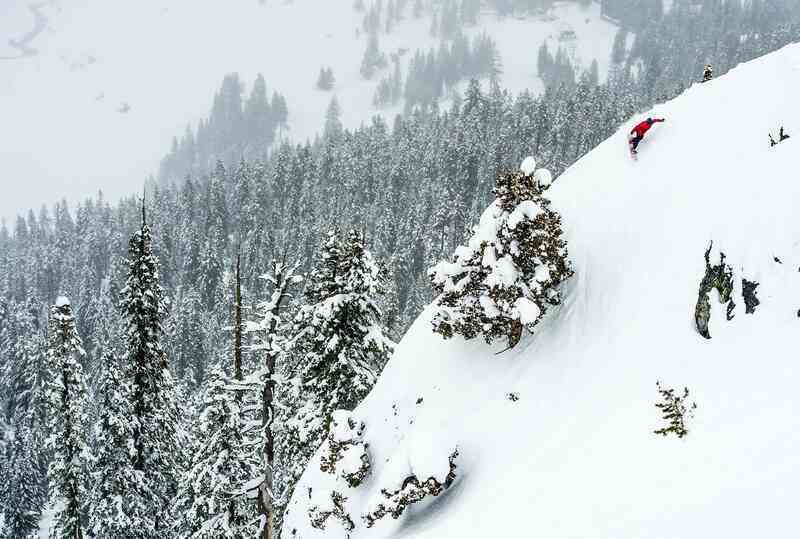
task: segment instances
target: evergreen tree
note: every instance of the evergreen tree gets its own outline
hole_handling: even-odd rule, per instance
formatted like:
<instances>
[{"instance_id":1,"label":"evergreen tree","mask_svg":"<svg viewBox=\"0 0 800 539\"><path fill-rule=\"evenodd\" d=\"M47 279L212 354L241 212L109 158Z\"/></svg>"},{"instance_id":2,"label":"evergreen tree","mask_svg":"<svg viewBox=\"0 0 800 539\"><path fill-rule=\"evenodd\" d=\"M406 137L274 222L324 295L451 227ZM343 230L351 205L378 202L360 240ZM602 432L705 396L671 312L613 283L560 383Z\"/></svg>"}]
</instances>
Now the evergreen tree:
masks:
<instances>
[{"instance_id":1,"label":"evergreen tree","mask_svg":"<svg viewBox=\"0 0 800 539\"><path fill-rule=\"evenodd\" d=\"M363 235L352 230L343 241L336 230L328 233L318 264L309 277L305 295L307 304L303 306L294 321L294 331L289 350L290 358L285 375L294 381L285 385L282 391L283 411L281 421L286 426L281 442L287 449L284 454L289 455L289 461L284 463L289 495L303 469L327 433L334 411L341 409L352 410L368 393L395 346L384 334L377 300L384 292L384 270L365 247Z\"/></svg>"},{"instance_id":2,"label":"evergreen tree","mask_svg":"<svg viewBox=\"0 0 800 539\"><path fill-rule=\"evenodd\" d=\"M596 87L599 83L599 68L598 63L595 58L590 65L590 67L587 73L587 85L590 87ZM583 153L579 154L583 156Z\"/></svg>"},{"instance_id":3,"label":"evergreen tree","mask_svg":"<svg viewBox=\"0 0 800 539\"><path fill-rule=\"evenodd\" d=\"M612 48L611 59L613 64L620 64L624 62L627 54L627 37L628 33L625 28L620 28L616 33Z\"/></svg>"},{"instance_id":4,"label":"evergreen tree","mask_svg":"<svg viewBox=\"0 0 800 539\"><path fill-rule=\"evenodd\" d=\"M77 332L71 305L67 298L61 297L51 309L49 322L48 365L50 372L45 391L48 404L49 434L46 445L52 456L48 470L48 479L51 505L58 508L51 529L51 537L77 539L83 538L82 506L86 501L84 489L85 483L84 474L88 455L85 430L88 423L86 416L86 394L81 365L78 360L84 353L81 340Z\"/></svg>"},{"instance_id":5,"label":"evergreen tree","mask_svg":"<svg viewBox=\"0 0 800 539\"><path fill-rule=\"evenodd\" d=\"M363 31L368 34L376 33L380 30L381 10L380 2L371 5L363 20L362 27Z\"/></svg>"},{"instance_id":6,"label":"evergreen tree","mask_svg":"<svg viewBox=\"0 0 800 539\"><path fill-rule=\"evenodd\" d=\"M244 118L247 128L247 138L245 139L248 143L263 151L271 144L274 138L274 122L275 120L268 97L265 79L260 73L256 79L249 97L244 107Z\"/></svg>"},{"instance_id":7,"label":"evergreen tree","mask_svg":"<svg viewBox=\"0 0 800 539\"><path fill-rule=\"evenodd\" d=\"M193 390L202 384L205 371L205 358L210 357L210 353L206 346L208 327L208 321L211 317L205 307L201 299L200 294L188 286L183 292L175 307L175 332L170 341L170 357L175 369L177 379L182 381L185 386Z\"/></svg>"},{"instance_id":8,"label":"evergreen tree","mask_svg":"<svg viewBox=\"0 0 800 539\"><path fill-rule=\"evenodd\" d=\"M221 224L218 219L208 232L205 244L200 254L198 273L199 280L198 286L202 295L204 309L208 312L212 312L215 305L219 304L223 296L223 285L224 264L222 258L224 251L223 237L221 229Z\"/></svg>"},{"instance_id":9,"label":"evergreen tree","mask_svg":"<svg viewBox=\"0 0 800 539\"><path fill-rule=\"evenodd\" d=\"M502 72L502 64L498 50L494 41L488 34L482 33L474 39L472 49L472 68L468 75L475 77L488 77L495 82Z\"/></svg>"},{"instance_id":10,"label":"evergreen tree","mask_svg":"<svg viewBox=\"0 0 800 539\"><path fill-rule=\"evenodd\" d=\"M110 281L104 279L97 294L92 293L92 298L87 307L89 312L87 316L90 330L85 334L89 335L86 358L88 367L87 376L87 384L90 394L94 394L102 381L105 362L108 355L113 353L120 339L119 332L121 328L121 323L114 299L110 290Z\"/></svg>"},{"instance_id":11,"label":"evergreen tree","mask_svg":"<svg viewBox=\"0 0 800 539\"><path fill-rule=\"evenodd\" d=\"M438 35L446 39L450 39L460 31L461 27L461 19L459 13L459 3L454 0L446 0L441 4Z\"/></svg>"},{"instance_id":12,"label":"evergreen tree","mask_svg":"<svg viewBox=\"0 0 800 539\"><path fill-rule=\"evenodd\" d=\"M384 68L387 64L386 56L380 50L378 36L375 31L369 35L367 47L361 64L360 73L363 78L369 80L373 77L376 71Z\"/></svg>"},{"instance_id":13,"label":"evergreen tree","mask_svg":"<svg viewBox=\"0 0 800 539\"><path fill-rule=\"evenodd\" d=\"M7 463L7 473L2 484L2 496L3 516L0 528L0 537L17 538L30 538L38 536L39 523L47 497L46 466L42 449L44 440L40 433L40 425L37 424L32 411L19 419L15 426Z\"/></svg>"},{"instance_id":14,"label":"evergreen tree","mask_svg":"<svg viewBox=\"0 0 800 539\"><path fill-rule=\"evenodd\" d=\"M341 109L337 99L334 95L329 104L326 113L324 132L327 137L330 138L336 137L339 132L340 134L343 128L341 121Z\"/></svg>"},{"instance_id":15,"label":"evergreen tree","mask_svg":"<svg viewBox=\"0 0 800 539\"><path fill-rule=\"evenodd\" d=\"M17 304L12 302L4 306L4 321L0 330L0 358L3 362L1 390L10 429L10 440L7 445L6 469L7 473L0 485L0 507L4 508L0 522L0 537L30 537L37 532L39 520L47 500L47 466L48 452L45 448L47 407L44 384L47 372L46 355L46 345L40 326L35 298L29 298L25 303Z\"/></svg>"},{"instance_id":16,"label":"evergreen tree","mask_svg":"<svg viewBox=\"0 0 800 539\"><path fill-rule=\"evenodd\" d=\"M402 92L403 82L402 75L400 69L400 64L399 60L394 62L394 72L390 80L391 88L391 100L392 104L396 104L402 97Z\"/></svg>"},{"instance_id":17,"label":"evergreen tree","mask_svg":"<svg viewBox=\"0 0 800 539\"><path fill-rule=\"evenodd\" d=\"M328 67L328 68L323 67L320 71L317 81L316 85L317 89L324 91L329 91L333 89L335 84L335 79L332 68Z\"/></svg>"},{"instance_id":18,"label":"evergreen tree","mask_svg":"<svg viewBox=\"0 0 800 539\"><path fill-rule=\"evenodd\" d=\"M142 206L142 226L131 238L129 245L129 270L121 304L126 324L127 350L124 360L127 364L127 376L131 383L131 404L134 417L132 438L134 454L133 464L138 482L128 494L130 505L145 507L142 524L147 526L140 531L147 536L159 537L168 536L169 522L168 508L177 486L177 477L181 471L179 417L174 384L161 343L164 330L162 324L166 314L165 295L159 280L159 261L153 253L151 232Z\"/></svg>"},{"instance_id":19,"label":"evergreen tree","mask_svg":"<svg viewBox=\"0 0 800 539\"><path fill-rule=\"evenodd\" d=\"M153 537L152 531L155 526L151 510L141 497L134 495L142 479L142 474L134 469L133 465L136 455L132 441L137 424L129 400L131 387L122 378L117 359L110 350L103 359L102 380L99 388L100 408L92 435L94 454L91 465L90 491L88 495L88 518L87 533L93 537Z\"/></svg>"},{"instance_id":20,"label":"evergreen tree","mask_svg":"<svg viewBox=\"0 0 800 539\"><path fill-rule=\"evenodd\" d=\"M379 83L373 98L373 105L377 108L383 108L389 106L393 101L393 96L391 80L384 78Z\"/></svg>"},{"instance_id":21,"label":"evergreen tree","mask_svg":"<svg viewBox=\"0 0 800 539\"><path fill-rule=\"evenodd\" d=\"M514 347L521 339L523 327L531 332L550 306L560 304L562 298L557 286L572 275L558 215L541 192L550 185L550 173L544 169L534 173L535 162L530 158L523 163L524 172L498 174L494 193L497 200L484 212L467 245L458 248L452 262L441 262L428 272L434 287L440 295L433 321L434 330L448 339L457 333L469 339L483 335L488 344L501 337L507 338L509 347Z\"/></svg>"},{"instance_id":22,"label":"evergreen tree","mask_svg":"<svg viewBox=\"0 0 800 539\"><path fill-rule=\"evenodd\" d=\"M191 462L181 481L176 503L177 518L175 528L178 537L202 539L208 537L243 539L253 537L258 528L253 504L244 496L244 485L257 474L249 459L245 443L240 406L229 386L222 368L216 367L211 370L205 391L204 406L195 434Z\"/></svg>"},{"instance_id":23,"label":"evergreen tree","mask_svg":"<svg viewBox=\"0 0 800 539\"><path fill-rule=\"evenodd\" d=\"M42 333L38 310L38 299L29 297L24 303L12 303L7 306L6 322L0 331L0 355L3 359L3 364L0 368L0 394L3 398L5 416L8 421L14 421L16 417L24 417L32 406L34 392L41 388L36 385L37 379L40 383L46 370L45 359L45 351L46 345Z\"/></svg>"},{"instance_id":24,"label":"evergreen tree","mask_svg":"<svg viewBox=\"0 0 800 539\"><path fill-rule=\"evenodd\" d=\"M272 97L271 106L273 117L276 125L281 128L286 128L288 125L289 111L286 98L281 94L275 92Z\"/></svg>"}]
</instances>

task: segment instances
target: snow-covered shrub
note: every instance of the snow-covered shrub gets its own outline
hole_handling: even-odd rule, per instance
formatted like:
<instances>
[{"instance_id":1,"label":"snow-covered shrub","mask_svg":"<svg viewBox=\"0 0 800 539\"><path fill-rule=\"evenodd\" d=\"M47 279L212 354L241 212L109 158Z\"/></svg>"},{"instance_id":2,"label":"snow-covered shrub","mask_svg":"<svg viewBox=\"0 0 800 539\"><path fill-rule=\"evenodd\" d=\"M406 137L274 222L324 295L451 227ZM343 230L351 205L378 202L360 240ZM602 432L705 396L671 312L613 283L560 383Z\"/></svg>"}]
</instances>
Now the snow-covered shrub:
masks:
<instances>
[{"instance_id":1,"label":"snow-covered shrub","mask_svg":"<svg viewBox=\"0 0 800 539\"><path fill-rule=\"evenodd\" d=\"M376 521L388 515L395 519L399 518L410 505L417 503L429 496L438 496L452 485L456 478L456 466L455 462L459 454L457 449L449 457L449 471L445 478L441 480L433 476L423 481L413 474L406 477L398 490L390 491L382 488L381 492L386 501L378 504L376 508L362 517L368 527L372 527Z\"/></svg>"},{"instance_id":2,"label":"snow-covered shrub","mask_svg":"<svg viewBox=\"0 0 800 539\"><path fill-rule=\"evenodd\" d=\"M358 487L369 474L371 470L371 463L368 451L368 445L363 439L365 424L357 420L352 413L344 410L339 410L334 413L326 444L323 448L320 463L321 471L334 475L338 474L351 488Z\"/></svg>"},{"instance_id":3,"label":"snow-covered shrub","mask_svg":"<svg viewBox=\"0 0 800 539\"><path fill-rule=\"evenodd\" d=\"M658 391L663 401L654 405L661 411L663 419L668 425L654 431L655 434L659 434L665 436L669 434L674 434L680 438L685 437L688 433L687 421L694 417L694 411L697 407L696 403L688 404L689 391L686 387L681 395L675 393L675 389L665 389L657 382Z\"/></svg>"},{"instance_id":4,"label":"snow-covered shrub","mask_svg":"<svg viewBox=\"0 0 800 539\"><path fill-rule=\"evenodd\" d=\"M523 327L531 331L546 313L548 307L561 303L559 285L573 274L567 255L566 242L562 239L561 218L550 206L550 201L541 194L553 182L550 173L543 169L537 171L532 157L523 162L521 171L498 175L494 192L496 199L483 214L467 245L458 247L451 262L442 261L428 271L435 290L441 295L435 302L436 310L433 320L434 330L447 338L459 333L469 340L481 334L490 343L500 337L507 338L509 347L515 346L521 338Z\"/></svg>"},{"instance_id":5,"label":"snow-covered shrub","mask_svg":"<svg viewBox=\"0 0 800 539\"><path fill-rule=\"evenodd\" d=\"M345 509L345 503L348 499L336 491L332 491L330 498L330 504L324 507L312 506L309 510L309 516L311 523L314 528L324 530L328 520L332 516L341 522L344 527L347 531L351 531L355 528L355 524Z\"/></svg>"},{"instance_id":6,"label":"snow-covered shrub","mask_svg":"<svg viewBox=\"0 0 800 539\"><path fill-rule=\"evenodd\" d=\"M341 523L345 530L351 531L356 527L345 505L348 499L345 493L360 486L371 471L371 463L367 444L364 440L365 424L356 418L354 414L343 409L333 412L329 430L320 452L320 470L335 477L331 486L315 496L315 503L308 508L308 515L312 527L324 530L332 517ZM311 488L308 495L311 497Z\"/></svg>"},{"instance_id":7,"label":"snow-covered shrub","mask_svg":"<svg viewBox=\"0 0 800 539\"><path fill-rule=\"evenodd\" d=\"M733 286L733 273L731 268L725 261L725 254L720 252L720 263L712 266L710 262L710 254L714 243L711 243L705 253L705 273L700 285L695 312L696 327L701 335L707 339L711 338L708 326L711 314L710 294L713 290L717 290L720 303L727 303L727 319L732 320L735 304L732 298Z\"/></svg>"}]
</instances>

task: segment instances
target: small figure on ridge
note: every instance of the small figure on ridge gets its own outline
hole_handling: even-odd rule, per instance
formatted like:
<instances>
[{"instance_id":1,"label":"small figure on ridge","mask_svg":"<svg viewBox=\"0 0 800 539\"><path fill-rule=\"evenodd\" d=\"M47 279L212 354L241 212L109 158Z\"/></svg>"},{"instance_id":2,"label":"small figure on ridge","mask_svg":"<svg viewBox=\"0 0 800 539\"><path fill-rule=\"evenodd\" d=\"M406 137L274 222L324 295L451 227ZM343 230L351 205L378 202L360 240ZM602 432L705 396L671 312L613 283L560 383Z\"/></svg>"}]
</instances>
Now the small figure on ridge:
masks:
<instances>
[{"instance_id":1,"label":"small figure on ridge","mask_svg":"<svg viewBox=\"0 0 800 539\"><path fill-rule=\"evenodd\" d=\"M637 148L639 144L643 139L646 132L651 128L654 123L664 122L664 118L647 118L646 120L641 122L634 127L629 136L629 145L631 153L635 155L637 152Z\"/></svg>"}]
</instances>

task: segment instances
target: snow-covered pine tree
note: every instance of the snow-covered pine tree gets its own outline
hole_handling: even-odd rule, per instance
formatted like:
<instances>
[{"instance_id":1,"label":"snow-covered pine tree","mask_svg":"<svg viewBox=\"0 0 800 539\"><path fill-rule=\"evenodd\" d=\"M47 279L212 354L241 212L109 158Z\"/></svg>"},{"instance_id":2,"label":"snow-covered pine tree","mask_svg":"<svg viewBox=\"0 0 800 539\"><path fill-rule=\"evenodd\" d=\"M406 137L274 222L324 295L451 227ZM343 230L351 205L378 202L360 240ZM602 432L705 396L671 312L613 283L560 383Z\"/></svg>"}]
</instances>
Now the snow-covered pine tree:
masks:
<instances>
[{"instance_id":1,"label":"snow-covered pine tree","mask_svg":"<svg viewBox=\"0 0 800 539\"><path fill-rule=\"evenodd\" d=\"M255 507L244 495L244 485L258 473L248 456L239 403L234 391L230 389L224 371L218 366L211 370L205 392L204 407L195 432L191 463L181 480L176 503L175 533L181 538L204 539L208 537L232 539L244 539L254 537L258 529Z\"/></svg>"},{"instance_id":2,"label":"snow-covered pine tree","mask_svg":"<svg viewBox=\"0 0 800 539\"><path fill-rule=\"evenodd\" d=\"M143 204L141 228L131 237L129 244L128 275L122 294L121 307L126 325L127 350L124 359L126 366L126 377L131 385L130 399L134 418L132 438L137 485L126 495L128 504L134 507L144 506L146 513L142 517L142 525L152 526L139 531L146 536L164 537L169 535L169 504L175 494L182 466L180 448L182 438L174 383L161 342L164 331L162 323L166 315L165 293L160 284L158 258L153 254L151 230L147 223Z\"/></svg>"},{"instance_id":3,"label":"snow-covered pine tree","mask_svg":"<svg viewBox=\"0 0 800 539\"><path fill-rule=\"evenodd\" d=\"M50 503L57 509L51 529L51 538L81 539L83 535L82 510L86 501L84 492L86 463L88 455L85 430L88 423L86 416L86 389L79 357L84 354L81 338L78 334L71 305L67 298L61 296L50 309L48 347L47 355L49 374L45 389L48 406L48 419L49 435L45 446L52 453L47 473L50 495Z\"/></svg>"},{"instance_id":4,"label":"snow-covered pine tree","mask_svg":"<svg viewBox=\"0 0 800 539\"><path fill-rule=\"evenodd\" d=\"M98 393L101 403L96 423L92 435L93 457L90 468L91 473L87 507L87 533L93 537L130 537L134 530L151 530L155 527L149 509L139 496L132 496L141 480L141 473L134 470L135 451L132 443L135 421L129 401L130 387L122 378L117 359L111 351L107 351L103 361L102 377Z\"/></svg>"},{"instance_id":5,"label":"snow-covered pine tree","mask_svg":"<svg viewBox=\"0 0 800 539\"><path fill-rule=\"evenodd\" d=\"M326 427L334 410L341 409L352 410L368 392L393 349L394 343L384 336L378 299L385 291L385 270L365 247L363 235L352 229L345 240L340 240L338 231L330 232L323 248L320 266L310 276L306 294L307 305L302 308L294 324L295 332L292 342L292 354L300 359L299 366L304 391L318 399L323 406L320 416Z\"/></svg>"},{"instance_id":6,"label":"snow-covered pine tree","mask_svg":"<svg viewBox=\"0 0 800 539\"><path fill-rule=\"evenodd\" d=\"M377 70L383 69L387 64L386 56L380 49L378 36L377 32L371 32L368 38L368 42L361 65L360 72L361 76L365 79L370 80Z\"/></svg>"},{"instance_id":7,"label":"snow-covered pine tree","mask_svg":"<svg viewBox=\"0 0 800 539\"><path fill-rule=\"evenodd\" d=\"M284 128L287 126L289 114L288 104L285 96L277 92L273 92L271 103L272 119L278 129L278 136L280 137Z\"/></svg>"},{"instance_id":8,"label":"snow-covered pine tree","mask_svg":"<svg viewBox=\"0 0 800 539\"><path fill-rule=\"evenodd\" d=\"M327 433L333 412L339 409L352 411L368 393L392 351L394 344L385 335L378 303L379 296L384 293L384 269L365 248L363 235L356 231L350 231L345 240L341 239L338 230L332 230L327 236L318 265L309 277L305 295L307 305L302 307L294 322L294 335L290 344L290 363L286 374L295 381L283 385L281 402L283 409L281 421L286 427L281 436L282 452L290 458L284 463L289 496L296 481Z\"/></svg>"},{"instance_id":9,"label":"snow-covered pine tree","mask_svg":"<svg viewBox=\"0 0 800 539\"><path fill-rule=\"evenodd\" d=\"M205 369L205 360L210 354L206 347L208 327L207 320L207 314L200 295L192 285L185 285L181 290L180 299L174 304L175 332L171 337L170 342L169 356L177 377L187 389L194 390L201 386Z\"/></svg>"},{"instance_id":10,"label":"snow-covered pine tree","mask_svg":"<svg viewBox=\"0 0 800 539\"><path fill-rule=\"evenodd\" d=\"M0 392L6 417L9 422L14 422L18 418L24 417L33 404L35 392L41 389L42 376L46 370L45 359L46 343L38 311L38 301L34 298L30 298L24 303L11 303L8 308L8 319L0 334L0 353L3 363L0 367ZM44 416L44 407L37 411L37 420ZM38 404L44 404L41 398Z\"/></svg>"},{"instance_id":11,"label":"snow-covered pine tree","mask_svg":"<svg viewBox=\"0 0 800 539\"><path fill-rule=\"evenodd\" d=\"M481 334L489 344L499 338L506 338L510 347L514 347L521 339L523 327L531 332L550 306L561 304L559 285L573 274L567 255L566 242L562 239L561 216L550 208L550 201L541 194L550 182L550 174L542 169L534 172L535 162L530 158L524 162L524 171L502 173L497 177L494 192L496 199L483 214L467 245L457 248L452 262L442 261L428 271L431 281L439 295L433 320L434 331L448 338L458 333L469 340Z\"/></svg>"},{"instance_id":12,"label":"snow-covered pine tree","mask_svg":"<svg viewBox=\"0 0 800 539\"><path fill-rule=\"evenodd\" d=\"M87 355L85 373L86 382L90 395L96 394L100 384L103 380L106 359L120 343L120 332L122 325L115 299L112 293L110 279L104 278L97 293L93 293L89 304L86 308L89 330L85 344Z\"/></svg>"},{"instance_id":13,"label":"snow-covered pine tree","mask_svg":"<svg viewBox=\"0 0 800 539\"><path fill-rule=\"evenodd\" d=\"M317 89L324 91L328 91L332 90L335 84L335 80L334 75L332 68L328 67L323 67L320 71L317 81L316 85Z\"/></svg>"},{"instance_id":14,"label":"snow-covered pine tree","mask_svg":"<svg viewBox=\"0 0 800 539\"><path fill-rule=\"evenodd\" d=\"M7 462L8 474L4 476L2 487L2 498L3 516L0 528L0 538L24 538L37 537L42 510L47 500L46 465L43 461L43 440L36 420L34 411L30 410L27 414L23 414L15 426Z\"/></svg>"},{"instance_id":15,"label":"snow-covered pine tree","mask_svg":"<svg viewBox=\"0 0 800 539\"><path fill-rule=\"evenodd\" d=\"M39 519L47 500L47 451L43 450L45 444L46 418L47 407L44 392L44 381L47 370L46 361L46 340L40 326L37 299L30 297L23 303L10 302L6 307L6 319L0 332L0 359L3 363L0 373L0 393L8 422L12 427L6 462L7 474L2 482L0 505L3 509L3 518L0 524L0 537L29 537L38 532Z\"/></svg>"}]
</instances>

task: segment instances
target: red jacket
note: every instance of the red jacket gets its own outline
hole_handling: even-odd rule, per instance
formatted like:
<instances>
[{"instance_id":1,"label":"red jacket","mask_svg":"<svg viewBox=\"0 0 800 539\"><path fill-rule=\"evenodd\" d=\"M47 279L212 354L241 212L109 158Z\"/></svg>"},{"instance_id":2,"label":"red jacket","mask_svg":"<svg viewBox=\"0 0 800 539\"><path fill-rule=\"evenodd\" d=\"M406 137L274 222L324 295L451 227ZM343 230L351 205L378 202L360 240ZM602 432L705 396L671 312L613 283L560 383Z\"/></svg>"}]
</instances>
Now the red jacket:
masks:
<instances>
[{"instance_id":1,"label":"red jacket","mask_svg":"<svg viewBox=\"0 0 800 539\"><path fill-rule=\"evenodd\" d=\"M662 118L654 118L652 119L648 119L636 125L632 131L634 133L639 137L643 137L646 132L651 128L654 123L662 122L665 120Z\"/></svg>"}]
</instances>

